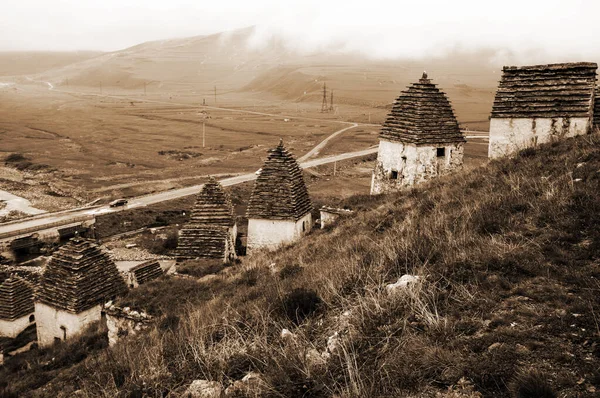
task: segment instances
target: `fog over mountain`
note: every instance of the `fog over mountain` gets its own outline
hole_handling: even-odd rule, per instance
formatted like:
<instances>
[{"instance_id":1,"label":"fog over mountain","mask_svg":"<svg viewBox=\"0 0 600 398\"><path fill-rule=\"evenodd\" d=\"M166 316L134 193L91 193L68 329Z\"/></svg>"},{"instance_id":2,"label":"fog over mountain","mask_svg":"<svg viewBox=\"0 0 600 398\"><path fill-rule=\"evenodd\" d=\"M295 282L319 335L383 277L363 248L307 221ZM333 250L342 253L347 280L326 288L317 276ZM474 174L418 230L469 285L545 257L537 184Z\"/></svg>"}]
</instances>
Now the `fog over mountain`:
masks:
<instances>
[{"instance_id":1,"label":"fog over mountain","mask_svg":"<svg viewBox=\"0 0 600 398\"><path fill-rule=\"evenodd\" d=\"M558 61L570 58L594 59L600 52L600 32L594 20L600 10L600 3L590 0L564 2L559 0L538 1L508 0L501 2L431 0L427 2L401 1L322 1L282 2L274 0L201 2L188 0L135 0L131 1L111 0L100 2L69 0L24 0L3 5L0 15L0 51L44 50L55 51L88 50L114 51L147 41L209 34L251 26L257 27L247 44L258 49L276 39L290 49L306 52L350 52L374 58L417 58L457 51L468 51L496 48L500 57L511 54L525 61Z\"/></svg>"}]
</instances>

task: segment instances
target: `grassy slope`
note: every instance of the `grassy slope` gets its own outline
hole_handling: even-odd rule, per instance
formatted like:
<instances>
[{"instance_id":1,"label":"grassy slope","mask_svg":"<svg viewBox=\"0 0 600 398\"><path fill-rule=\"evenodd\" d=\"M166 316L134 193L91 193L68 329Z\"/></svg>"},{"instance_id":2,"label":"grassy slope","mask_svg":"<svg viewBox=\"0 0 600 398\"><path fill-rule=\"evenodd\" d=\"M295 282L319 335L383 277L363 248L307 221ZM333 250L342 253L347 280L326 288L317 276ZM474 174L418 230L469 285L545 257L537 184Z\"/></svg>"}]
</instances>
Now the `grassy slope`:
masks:
<instances>
[{"instance_id":1,"label":"grassy slope","mask_svg":"<svg viewBox=\"0 0 600 398\"><path fill-rule=\"evenodd\" d=\"M515 159L496 161L468 173L440 179L404 193L377 198L354 197L347 203L361 211L333 230L317 231L294 247L246 258L242 266L226 269L221 276L200 282L189 279L164 279L134 291L121 302L169 315L154 331L95 355L68 369L32 395L61 395L80 388L88 396L141 396L179 395L193 379L211 379L228 385L252 370L262 373L265 385L261 396L400 396L497 397L510 396L514 385L534 372L562 396L593 396L593 388L600 388L599 271L600 239L600 136L591 135L547 146L539 151L526 151ZM289 293L297 288L315 289L321 302L309 297L299 306L307 310L317 309L297 325ZM394 297L387 294L384 286L406 273L421 275L424 282ZM328 337L337 331L343 336L339 347L327 362L310 360L306 355L312 348L325 351ZM283 342L279 333L285 327L297 334L295 342ZM269 265L273 263L282 271L270 272Z\"/></svg>"}]
</instances>

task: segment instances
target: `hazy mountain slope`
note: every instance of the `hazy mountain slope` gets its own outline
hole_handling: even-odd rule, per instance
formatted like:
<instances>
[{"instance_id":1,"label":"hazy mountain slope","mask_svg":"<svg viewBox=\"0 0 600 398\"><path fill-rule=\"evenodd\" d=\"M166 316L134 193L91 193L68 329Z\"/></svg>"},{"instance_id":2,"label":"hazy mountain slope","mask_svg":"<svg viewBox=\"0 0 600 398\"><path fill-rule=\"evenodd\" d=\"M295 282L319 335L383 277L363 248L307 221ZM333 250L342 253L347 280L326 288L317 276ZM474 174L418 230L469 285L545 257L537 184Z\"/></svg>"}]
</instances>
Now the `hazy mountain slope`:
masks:
<instances>
[{"instance_id":1,"label":"hazy mountain slope","mask_svg":"<svg viewBox=\"0 0 600 398\"><path fill-rule=\"evenodd\" d=\"M268 50L256 51L251 50L245 45L252 30L249 28L236 31L196 37L148 42L87 61L70 65L44 73L40 78L62 85L69 79L69 84L84 86L98 86L101 81L104 86L128 89L143 87L145 81L149 90L169 90L182 92L200 90L212 90L215 84L221 90L229 90L238 88L246 84L262 71L280 63L281 52Z\"/></svg>"},{"instance_id":2,"label":"hazy mountain slope","mask_svg":"<svg viewBox=\"0 0 600 398\"><path fill-rule=\"evenodd\" d=\"M59 68L69 64L80 62L87 59L95 57L101 54L100 52L84 51L79 51L75 52L0 52L0 76L12 76L41 73L50 69Z\"/></svg>"},{"instance_id":3,"label":"hazy mountain slope","mask_svg":"<svg viewBox=\"0 0 600 398\"><path fill-rule=\"evenodd\" d=\"M15 363L8 362L0 374L7 395L43 386L29 396L67 396L77 390L85 396L180 396L193 379L208 379L235 388L250 389L233 396L300 397L361 396L488 397L513 397L519 388L528 388L531 396L542 396L543 389L551 389L561 396L593 397L600 386L599 303L600 217L600 136L594 134L522 152L517 158L499 160L464 174L446 177L396 195L353 198L346 202L359 213L329 230L316 231L296 245L271 253L257 254L217 275L197 282L189 278L168 277L132 291L118 303L149 311L159 317L155 329L143 335L126 339L108 351L91 337L40 353L32 353ZM420 281L391 295L385 286L405 274L420 276ZM235 383L251 371L262 381L248 385ZM294 335L280 336L284 327Z\"/></svg>"}]
</instances>

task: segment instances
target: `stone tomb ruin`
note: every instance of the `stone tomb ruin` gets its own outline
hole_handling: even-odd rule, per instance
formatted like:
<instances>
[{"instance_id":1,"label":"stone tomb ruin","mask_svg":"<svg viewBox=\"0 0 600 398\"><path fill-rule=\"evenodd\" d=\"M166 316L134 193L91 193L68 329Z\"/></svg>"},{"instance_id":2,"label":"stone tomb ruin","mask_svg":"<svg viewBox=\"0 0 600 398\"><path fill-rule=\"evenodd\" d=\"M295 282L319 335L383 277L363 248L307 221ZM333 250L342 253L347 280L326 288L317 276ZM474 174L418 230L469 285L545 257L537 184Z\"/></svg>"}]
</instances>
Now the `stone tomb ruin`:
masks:
<instances>
[{"instance_id":1,"label":"stone tomb ruin","mask_svg":"<svg viewBox=\"0 0 600 398\"><path fill-rule=\"evenodd\" d=\"M274 249L281 245L291 243L299 239L310 231L312 227L312 204L302 175L302 171L294 158L285 148L282 141L277 147L271 150L255 182L252 194L247 209L248 227L247 240L247 248L249 252L259 248Z\"/></svg>"},{"instance_id":2,"label":"stone tomb ruin","mask_svg":"<svg viewBox=\"0 0 600 398\"><path fill-rule=\"evenodd\" d=\"M13 275L4 280L0 285L0 336L5 337L14 338L34 322L34 293L33 289L28 282L21 278Z\"/></svg>"},{"instance_id":3,"label":"stone tomb ruin","mask_svg":"<svg viewBox=\"0 0 600 398\"><path fill-rule=\"evenodd\" d=\"M354 211L347 209L339 208L335 208L327 206L320 207L320 224L321 230L331 225L334 225L340 217L345 218L353 215Z\"/></svg>"},{"instance_id":4,"label":"stone tomb ruin","mask_svg":"<svg viewBox=\"0 0 600 398\"><path fill-rule=\"evenodd\" d=\"M462 167L465 138L461 132L450 103L445 94L424 74L418 82L413 84L397 98L381 130L377 161L372 177L371 194L379 194L397 190L447 173Z\"/></svg>"},{"instance_id":5,"label":"stone tomb ruin","mask_svg":"<svg viewBox=\"0 0 600 398\"><path fill-rule=\"evenodd\" d=\"M107 253L103 251L92 241L76 237L60 248L52 257L43 273L35 303L35 313L38 341L39 346L47 346L52 344L56 341L63 341L80 333L90 324L101 319L102 306L107 301L126 291L127 287L116 266Z\"/></svg>"},{"instance_id":6,"label":"stone tomb ruin","mask_svg":"<svg viewBox=\"0 0 600 398\"><path fill-rule=\"evenodd\" d=\"M237 230L232 203L220 184L215 179L211 177L199 193L191 213L190 221L180 230L176 255L178 262L193 259L221 259L225 262L236 259L235 244L237 236Z\"/></svg>"},{"instance_id":7,"label":"stone tomb ruin","mask_svg":"<svg viewBox=\"0 0 600 398\"><path fill-rule=\"evenodd\" d=\"M503 74L495 98L490 123L489 158L495 158L513 154L520 150L557 139L576 136L590 132L594 121L594 102L597 64L584 62L516 67L503 67Z\"/></svg>"},{"instance_id":8,"label":"stone tomb ruin","mask_svg":"<svg viewBox=\"0 0 600 398\"><path fill-rule=\"evenodd\" d=\"M136 288L143 284L144 284L158 278L163 275L163 272L159 262L156 260L149 260L135 266L125 273L125 278L127 285L131 288Z\"/></svg>"}]
</instances>

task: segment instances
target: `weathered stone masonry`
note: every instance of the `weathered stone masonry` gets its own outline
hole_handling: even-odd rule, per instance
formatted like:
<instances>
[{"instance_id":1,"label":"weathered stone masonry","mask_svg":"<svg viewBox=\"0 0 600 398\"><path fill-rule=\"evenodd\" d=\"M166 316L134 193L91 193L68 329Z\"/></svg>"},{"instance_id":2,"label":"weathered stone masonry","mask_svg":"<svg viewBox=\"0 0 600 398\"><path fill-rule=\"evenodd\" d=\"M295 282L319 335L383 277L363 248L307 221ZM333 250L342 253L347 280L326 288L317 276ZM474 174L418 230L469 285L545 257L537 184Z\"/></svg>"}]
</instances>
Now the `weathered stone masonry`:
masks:
<instances>
[{"instance_id":1,"label":"weathered stone masonry","mask_svg":"<svg viewBox=\"0 0 600 398\"><path fill-rule=\"evenodd\" d=\"M438 89L424 73L419 82L413 84L398 97L381 131L378 157L372 179L371 194L377 194L397 190L447 173L462 166L463 160L463 148L465 139L461 132L450 103L444 93Z\"/></svg>"},{"instance_id":2,"label":"weathered stone masonry","mask_svg":"<svg viewBox=\"0 0 600 398\"><path fill-rule=\"evenodd\" d=\"M33 290L29 283L17 276L12 276L4 280L0 285L0 336L14 338L34 321L32 315L34 311Z\"/></svg>"},{"instance_id":3,"label":"weathered stone masonry","mask_svg":"<svg viewBox=\"0 0 600 398\"><path fill-rule=\"evenodd\" d=\"M92 241L80 238L74 238L54 253L43 274L35 303L35 314L38 338L38 343L42 346L46 346L58 341L64 340L78 334L91 323L101 319L102 304L107 301L125 292L127 288L113 261Z\"/></svg>"},{"instance_id":4,"label":"weathered stone masonry","mask_svg":"<svg viewBox=\"0 0 600 398\"><path fill-rule=\"evenodd\" d=\"M490 123L489 158L495 158L512 154L522 149L559 139L589 133L593 123L597 64L581 62L517 67L504 67L502 77L495 98Z\"/></svg>"},{"instance_id":5,"label":"weathered stone masonry","mask_svg":"<svg viewBox=\"0 0 600 398\"><path fill-rule=\"evenodd\" d=\"M213 258L229 261L235 258L235 243L237 235L237 226L235 222L233 207L230 199L221 186L212 176L198 195L189 221L180 232L176 257L178 261L200 258Z\"/></svg>"},{"instance_id":6,"label":"weathered stone masonry","mask_svg":"<svg viewBox=\"0 0 600 398\"><path fill-rule=\"evenodd\" d=\"M248 227L247 247L249 251L259 248L273 249L283 244L294 242L312 229L312 204L298 164L281 142L276 148L271 150L256 181L247 209Z\"/></svg>"}]
</instances>

